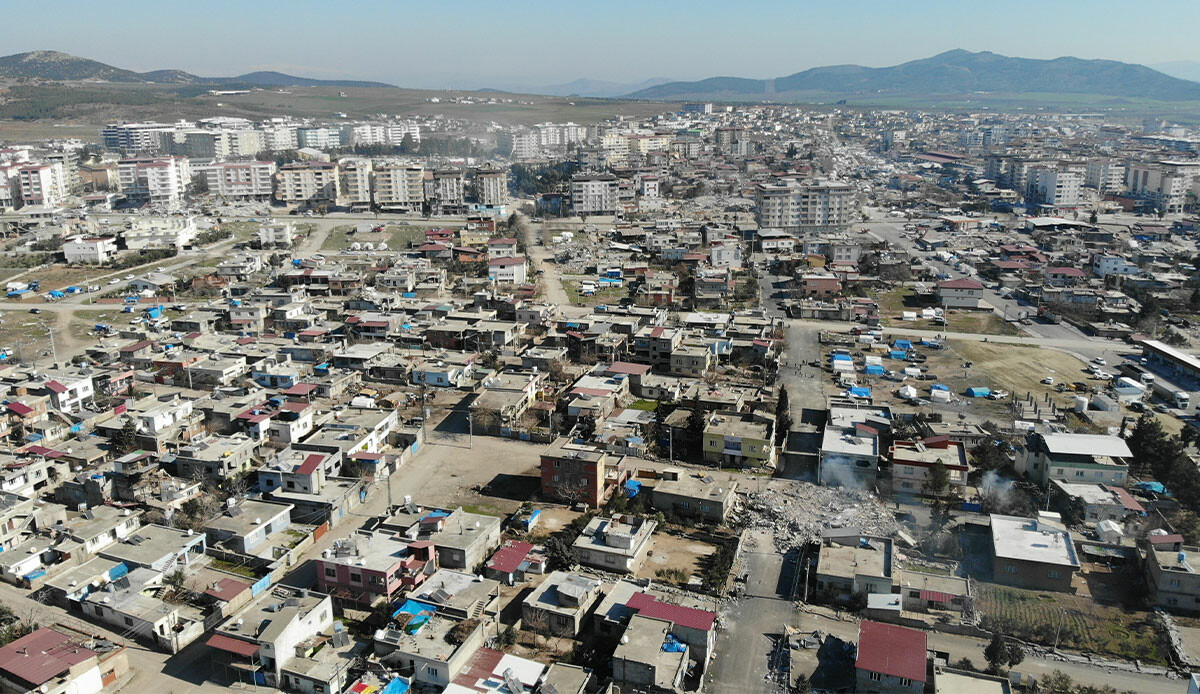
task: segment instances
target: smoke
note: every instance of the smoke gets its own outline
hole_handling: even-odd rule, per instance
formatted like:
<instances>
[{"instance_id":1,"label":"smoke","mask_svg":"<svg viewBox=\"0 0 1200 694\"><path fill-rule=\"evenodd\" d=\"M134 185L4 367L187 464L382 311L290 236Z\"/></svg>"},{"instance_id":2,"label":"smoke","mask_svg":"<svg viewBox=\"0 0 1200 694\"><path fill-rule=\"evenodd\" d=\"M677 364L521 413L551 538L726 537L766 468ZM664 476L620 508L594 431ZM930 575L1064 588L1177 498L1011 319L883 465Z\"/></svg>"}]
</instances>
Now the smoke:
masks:
<instances>
[{"instance_id":1,"label":"smoke","mask_svg":"<svg viewBox=\"0 0 1200 694\"><path fill-rule=\"evenodd\" d=\"M1014 481L1003 477L994 470L989 470L983 476L981 482L980 493L984 500L993 508L1005 508L1010 506L1013 501Z\"/></svg>"},{"instance_id":2,"label":"smoke","mask_svg":"<svg viewBox=\"0 0 1200 694\"><path fill-rule=\"evenodd\" d=\"M868 491L865 481L854 473L850 466L854 463L846 463L836 460L825 460L821 467L821 482L825 485L860 491Z\"/></svg>"}]
</instances>

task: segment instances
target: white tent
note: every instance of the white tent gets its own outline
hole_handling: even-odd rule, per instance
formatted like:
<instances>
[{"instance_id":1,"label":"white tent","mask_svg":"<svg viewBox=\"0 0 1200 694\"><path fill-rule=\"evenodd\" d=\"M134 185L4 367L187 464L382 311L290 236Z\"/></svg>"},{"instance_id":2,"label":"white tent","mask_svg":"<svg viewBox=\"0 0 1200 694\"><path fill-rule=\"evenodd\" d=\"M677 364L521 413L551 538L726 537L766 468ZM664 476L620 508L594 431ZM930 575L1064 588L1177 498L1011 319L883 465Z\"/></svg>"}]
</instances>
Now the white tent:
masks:
<instances>
[{"instance_id":1,"label":"white tent","mask_svg":"<svg viewBox=\"0 0 1200 694\"><path fill-rule=\"evenodd\" d=\"M936 389L930 391L930 399L935 402L948 403L951 399L951 393L946 390Z\"/></svg>"},{"instance_id":2,"label":"white tent","mask_svg":"<svg viewBox=\"0 0 1200 694\"><path fill-rule=\"evenodd\" d=\"M897 396L901 398L910 400L916 398L918 394L917 389L910 385L906 385L896 391Z\"/></svg>"},{"instance_id":3,"label":"white tent","mask_svg":"<svg viewBox=\"0 0 1200 694\"><path fill-rule=\"evenodd\" d=\"M903 311L902 314L901 319L905 321L911 321L916 320L917 316L916 312L910 311Z\"/></svg>"}]
</instances>

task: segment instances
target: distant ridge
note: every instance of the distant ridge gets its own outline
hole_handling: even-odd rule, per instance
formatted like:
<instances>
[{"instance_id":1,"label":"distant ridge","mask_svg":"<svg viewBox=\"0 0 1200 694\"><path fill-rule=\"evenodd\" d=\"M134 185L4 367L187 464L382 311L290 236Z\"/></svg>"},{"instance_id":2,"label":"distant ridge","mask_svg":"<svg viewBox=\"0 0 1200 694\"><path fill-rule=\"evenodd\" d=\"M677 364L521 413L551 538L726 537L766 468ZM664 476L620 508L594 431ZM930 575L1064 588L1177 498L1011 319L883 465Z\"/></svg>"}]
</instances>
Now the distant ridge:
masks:
<instances>
[{"instance_id":1,"label":"distant ridge","mask_svg":"<svg viewBox=\"0 0 1200 694\"><path fill-rule=\"evenodd\" d=\"M0 57L0 79L35 79L53 81L71 81L92 80L123 83L176 84L260 87L306 86L359 87L394 87L388 83L350 80L325 80L300 77L270 71L254 72L234 77L201 77L181 70L165 69L141 73L119 68L93 60L55 51L33 51Z\"/></svg>"},{"instance_id":2,"label":"distant ridge","mask_svg":"<svg viewBox=\"0 0 1200 694\"><path fill-rule=\"evenodd\" d=\"M1144 66L1108 60L1090 60L1068 57L1045 60L1009 57L989 52L972 52L959 49L890 67L874 68L852 65L840 65L814 68L773 80L773 90L768 93L768 80L733 77L717 77L691 82L672 82L635 91L625 96L636 99L667 100L692 99L801 101L815 97L848 97L921 96L988 92L1013 93L1087 94L1126 98L1147 98L1170 101L1200 100L1200 83L1173 77Z\"/></svg>"}]
</instances>

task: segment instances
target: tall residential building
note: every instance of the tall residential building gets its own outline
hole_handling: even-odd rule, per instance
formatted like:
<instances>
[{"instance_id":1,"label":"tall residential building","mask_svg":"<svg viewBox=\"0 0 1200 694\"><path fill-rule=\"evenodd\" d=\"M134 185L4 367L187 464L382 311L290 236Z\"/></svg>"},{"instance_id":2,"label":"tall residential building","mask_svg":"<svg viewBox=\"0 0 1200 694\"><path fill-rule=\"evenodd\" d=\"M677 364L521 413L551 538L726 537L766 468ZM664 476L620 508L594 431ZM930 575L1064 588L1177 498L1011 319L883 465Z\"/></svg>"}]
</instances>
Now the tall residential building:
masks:
<instances>
[{"instance_id":1,"label":"tall residential building","mask_svg":"<svg viewBox=\"0 0 1200 694\"><path fill-rule=\"evenodd\" d=\"M171 156L169 157L139 157L124 159L118 163L118 173L121 192L130 200L159 205L176 205L181 202L191 179L191 173L188 158Z\"/></svg>"},{"instance_id":2,"label":"tall residential building","mask_svg":"<svg viewBox=\"0 0 1200 694\"><path fill-rule=\"evenodd\" d=\"M417 123L403 122L389 122L384 124L387 138L387 144L395 146L401 145L406 137L410 138L413 142L419 144L421 140L420 127Z\"/></svg>"},{"instance_id":3,"label":"tall residential building","mask_svg":"<svg viewBox=\"0 0 1200 694\"><path fill-rule=\"evenodd\" d=\"M1083 180L1079 173L1043 167L1037 167L1030 172L1027 197L1030 201L1045 205L1060 207L1078 205L1081 201L1081 188Z\"/></svg>"},{"instance_id":4,"label":"tall residential building","mask_svg":"<svg viewBox=\"0 0 1200 694\"><path fill-rule=\"evenodd\" d=\"M296 125L284 123L270 123L263 126L261 132L263 133L265 149L269 151L284 151L299 149L298 136L298 129Z\"/></svg>"},{"instance_id":5,"label":"tall residential building","mask_svg":"<svg viewBox=\"0 0 1200 694\"><path fill-rule=\"evenodd\" d=\"M1187 193L1193 183L1200 175L1200 162L1184 161L1161 161L1152 163L1133 163L1127 169L1126 187L1131 195L1152 201L1157 208L1169 213L1181 212L1186 201Z\"/></svg>"},{"instance_id":6,"label":"tall residential building","mask_svg":"<svg viewBox=\"0 0 1200 694\"><path fill-rule=\"evenodd\" d=\"M375 203L381 210L396 211L420 211L423 207L425 199L424 190L424 169L421 165L392 162L378 164L375 169L375 189L374 193Z\"/></svg>"},{"instance_id":7,"label":"tall residential building","mask_svg":"<svg viewBox=\"0 0 1200 694\"><path fill-rule=\"evenodd\" d=\"M314 161L289 163L278 170L278 186L276 194L278 200L289 203L303 203L311 205L322 204L336 204L341 192L338 167L337 163Z\"/></svg>"},{"instance_id":8,"label":"tall residential building","mask_svg":"<svg viewBox=\"0 0 1200 694\"><path fill-rule=\"evenodd\" d=\"M101 141L107 149L126 154L150 153L160 151L163 133L168 133L174 130L174 126L167 124L151 122L143 123L125 123L109 124L100 130Z\"/></svg>"},{"instance_id":9,"label":"tall residential building","mask_svg":"<svg viewBox=\"0 0 1200 694\"><path fill-rule=\"evenodd\" d=\"M536 159L540 154L539 135L534 132L516 132L511 135L511 158L518 160Z\"/></svg>"},{"instance_id":10,"label":"tall residential building","mask_svg":"<svg viewBox=\"0 0 1200 694\"><path fill-rule=\"evenodd\" d=\"M507 173L502 169L486 168L477 170L474 177L475 196L477 203L487 206L503 206L508 200L507 182Z\"/></svg>"},{"instance_id":11,"label":"tall residential building","mask_svg":"<svg viewBox=\"0 0 1200 694\"><path fill-rule=\"evenodd\" d=\"M572 210L576 214L590 214L615 215L619 208L620 184L616 176L609 174L581 174L573 177L570 184L570 194Z\"/></svg>"},{"instance_id":12,"label":"tall residential building","mask_svg":"<svg viewBox=\"0 0 1200 694\"><path fill-rule=\"evenodd\" d=\"M385 124L376 122L366 122L341 125L341 141L348 146L375 146L389 144L388 129Z\"/></svg>"},{"instance_id":13,"label":"tall residential building","mask_svg":"<svg viewBox=\"0 0 1200 694\"><path fill-rule=\"evenodd\" d=\"M802 182L794 180L788 180L778 185L760 184L757 189L756 200L757 221L761 227L789 230L840 230L853 222L857 210L853 188L848 184L829 181Z\"/></svg>"},{"instance_id":14,"label":"tall residential building","mask_svg":"<svg viewBox=\"0 0 1200 694\"><path fill-rule=\"evenodd\" d=\"M20 164L0 162L0 210L16 208L16 202L21 200L19 168Z\"/></svg>"},{"instance_id":15,"label":"tall residential building","mask_svg":"<svg viewBox=\"0 0 1200 694\"><path fill-rule=\"evenodd\" d=\"M62 163L48 163L26 164L17 169L21 199L24 205L54 207L61 203L65 195L65 177Z\"/></svg>"},{"instance_id":16,"label":"tall residential building","mask_svg":"<svg viewBox=\"0 0 1200 694\"><path fill-rule=\"evenodd\" d=\"M317 127L302 127L297 129L297 140L300 148L330 149L343 146L342 135L340 128L319 126Z\"/></svg>"},{"instance_id":17,"label":"tall residential building","mask_svg":"<svg viewBox=\"0 0 1200 694\"><path fill-rule=\"evenodd\" d=\"M1119 192L1124 189L1125 167L1123 163L1109 159L1094 159L1088 161L1085 177L1084 185L1095 189L1102 194Z\"/></svg>"},{"instance_id":18,"label":"tall residential building","mask_svg":"<svg viewBox=\"0 0 1200 694\"><path fill-rule=\"evenodd\" d=\"M372 160L363 158L347 158L338 161L341 174L344 203L353 208L366 209L370 207L372 198L371 194L372 184Z\"/></svg>"},{"instance_id":19,"label":"tall residential building","mask_svg":"<svg viewBox=\"0 0 1200 694\"><path fill-rule=\"evenodd\" d=\"M79 171L80 163L79 149L64 149L59 151L49 152L44 155L45 162L61 164L63 171L63 192L65 196L77 193L83 188Z\"/></svg>"},{"instance_id":20,"label":"tall residential building","mask_svg":"<svg viewBox=\"0 0 1200 694\"><path fill-rule=\"evenodd\" d=\"M239 161L237 162L215 162L197 167L196 171L204 176L209 194L232 200L268 200L273 191L273 181L277 165L272 161Z\"/></svg>"},{"instance_id":21,"label":"tall residential building","mask_svg":"<svg viewBox=\"0 0 1200 694\"><path fill-rule=\"evenodd\" d=\"M465 176L463 171L455 169L433 171L432 179L432 195L427 195L433 214L460 214L465 212Z\"/></svg>"}]
</instances>

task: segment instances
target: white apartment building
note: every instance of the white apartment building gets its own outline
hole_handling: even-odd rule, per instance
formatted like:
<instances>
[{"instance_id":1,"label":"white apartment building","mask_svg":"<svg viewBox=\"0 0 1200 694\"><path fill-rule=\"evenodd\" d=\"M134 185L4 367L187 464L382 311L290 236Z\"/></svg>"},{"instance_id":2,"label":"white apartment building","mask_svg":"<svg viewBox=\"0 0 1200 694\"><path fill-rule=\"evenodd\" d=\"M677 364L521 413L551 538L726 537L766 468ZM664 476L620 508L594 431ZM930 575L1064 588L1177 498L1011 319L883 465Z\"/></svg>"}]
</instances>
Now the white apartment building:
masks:
<instances>
[{"instance_id":1,"label":"white apartment building","mask_svg":"<svg viewBox=\"0 0 1200 694\"><path fill-rule=\"evenodd\" d=\"M1083 180L1078 172L1039 167L1034 169L1030 173L1028 198L1032 201L1045 205L1058 207L1078 205L1081 201L1081 189Z\"/></svg>"},{"instance_id":2,"label":"white apartment building","mask_svg":"<svg viewBox=\"0 0 1200 694\"><path fill-rule=\"evenodd\" d=\"M387 136L387 144L397 146L403 143L405 137L409 137L415 143L419 144L421 139L420 128L418 124L410 122L389 122L385 124Z\"/></svg>"},{"instance_id":3,"label":"white apartment building","mask_svg":"<svg viewBox=\"0 0 1200 694\"><path fill-rule=\"evenodd\" d=\"M62 249L67 263L78 263L101 264L107 262L117 254L116 238L110 237L81 237L73 237L65 242Z\"/></svg>"},{"instance_id":4,"label":"white apartment building","mask_svg":"<svg viewBox=\"0 0 1200 694\"><path fill-rule=\"evenodd\" d=\"M341 125L341 141L350 146L372 146L389 144L389 128L383 123L366 122Z\"/></svg>"},{"instance_id":5,"label":"white apartment building","mask_svg":"<svg viewBox=\"0 0 1200 694\"><path fill-rule=\"evenodd\" d=\"M508 197L506 172L501 169L478 169L475 174L475 193L477 202L482 205L491 206L503 206L507 201Z\"/></svg>"},{"instance_id":6,"label":"white apartment building","mask_svg":"<svg viewBox=\"0 0 1200 694\"><path fill-rule=\"evenodd\" d=\"M420 211L424 204L424 168L420 165L391 162L378 164L375 170L375 186L374 195L375 203L380 209L394 211Z\"/></svg>"},{"instance_id":7,"label":"white apartment building","mask_svg":"<svg viewBox=\"0 0 1200 694\"><path fill-rule=\"evenodd\" d=\"M190 164L186 157L143 157L124 159L118 163L118 175L121 192L130 200L170 206L177 205L182 201L191 178Z\"/></svg>"},{"instance_id":8,"label":"white apartment building","mask_svg":"<svg viewBox=\"0 0 1200 694\"><path fill-rule=\"evenodd\" d=\"M263 125L261 130L263 134L265 148L269 151L285 151L299 149L297 125L284 123L270 123Z\"/></svg>"},{"instance_id":9,"label":"white apartment building","mask_svg":"<svg viewBox=\"0 0 1200 694\"><path fill-rule=\"evenodd\" d=\"M582 174L573 177L570 184L570 194L572 210L576 214L592 214L615 215L619 207L619 181L616 176L609 174Z\"/></svg>"},{"instance_id":10,"label":"white apartment building","mask_svg":"<svg viewBox=\"0 0 1200 694\"><path fill-rule=\"evenodd\" d=\"M1193 183L1200 175L1200 163L1190 162L1161 161L1153 163L1136 163L1129 166L1127 172L1127 187L1130 194L1153 201L1156 207L1168 213L1177 213L1183 210L1187 194Z\"/></svg>"},{"instance_id":11,"label":"white apartment building","mask_svg":"<svg viewBox=\"0 0 1200 694\"><path fill-rule=\"evenodd\" d=\"M789 180L780 185L759 184L756 196L756 207L758 223L761 227L782 229L790 231L803 230L830 230L841 229L852 223L858 210L854 202L854 193L851 185L828 181L804 182Z\"/></svg>"},{"instance_id":12,"label":"white apartment building","mask_svg":"<svg viewBox=\"0 0 1200 694\"><path fill-rule=\"evenodd\" d=\"M1117 161L1105 159L1095 159L1088 162L1086 171L1084 185L1095 189L1102 194L1123 191L1126 170L1124 164Z\"/></svg>"},{"instance_id":13,"label":"white apartment building","mask_svg":"<svg viewBox=\"0 0 1200 694\"><path fill-rule=\"evenodd\" d=\"M353 208L369 208L372 198L371 194L373 166L371 159L355 158L340 159L338 163L341 174L341 182L343 202Z\"/></svg>"},{"instance_id":14,"label":"white apartment building","mask_svg":"<svg viewBox=\"0 0 1200 694\"><path fill-rule=\"evenodd\" d=\"M1112 275L1136 275L1139 271L1138 266L1122 256L1106 254L1104 255L1097 255L1093 260L1093 265L1092 269L1095 274L1101 277Z\"/></svg>"},{"instance_id":15,"label":"white apartment building","mask_svg":"<svg viewBox=\"0 0 1200 694\"><path fill-rule=\"evenodd\" d=\"M0 163L0 210L16 208L16 202L21 200L20 180L19 171L20 165L13 163Z\"/></svg>"},{"instance_id":16,"label":"white apartment building","mask_svg":"<svg viewBox=\"0 0 1200 694\"><path fill-rule=\"evenodd\" d=\"M61 162L52 163L26 164L17 169L21 199L24 205L55 207L62 201L66 193L66 184L63 166Z\"/></svg>"},{"instance_id":17,"label":"white apartment building","mask_svg":"<svg viewBox=\"0 0 1200 694\"><path fill-rule=\"evenodd\" d=\"M157 152L161 150L162 133L170 133L176 128L172 125L152 122L130 123L109 124L100 130L101 141L107 149L130 155Z\"/></svg>"},{"instance_id":18,"label":"white apartment building","mask_svg":"<svg viewBox=\"0 0 1200 694\"><path fill-rule=\"evenodd\" d=\"M463 171L455 169L433 171L432 181L432 195L428 196L434 214L454 214L464 212L466 199L465 192L465 176Z\"/></svg>"},{"instance_id":19,"label":"white apartment building","mask_svg":"<svg viewBox=\"0 0 1200 694\"><path fill-rule=\"evenodd\" d=\"M280 168L278 174L278 187L276 194L278 200L289 203L303 203L312 205L324 203L335 204L341 194L338 164L329 162L310 161L287 164Z\"/></svg>"},{"instance_id":20,"label":"white apartment building","mask_svg":"<svg viewBox=\"0 0 1200 694\"><path fill-rule=\"evenodd\" d=\"M509 136L512 141L510 157L516 160L523 160L536 159L540 154L539 135L535 132L522 131L513 133Z\"/></svg>"},{"instance_id":21,"label":"white apartment building","mask_svg":"<svg viewBox=\"0 0 1200 694\"><path fill-rule=\"evenodd\" d=\"M319 127L302 127L297 129L297 139L299 148L312 148L322 150L341 147L343 143L341 129L336 127L317 126Z\"/></svg>"},{"instance_id":22,"label":"white apartment building","mask_svg":"<svg viewBox=\"0 0 1200 694\"><path fill-rule=\"evenodd\" d=\"M274 161L238 161L236 162L215 162L197 167L197 172L203 174L209 194L232 200L268 200L273 191L273 182L277 167Z\"/></svg>"},{"instance_id":23,"label":"white apartment building","mask_svg":"<svg viewBox=\"0 0 1200 694\"><path fill-rule=\"evenodd\" d=\"M199 233L194 217L156 217L133 218L122 235L126 248L133 250L140 250L150 248L182 248L192 243Z\"/></svg>"},{"instance_id":24,"label":"white apartment building","mask_svg":"<svg viewBox=\"0 0 1200 694\"><path fill-rule=\"evenodd\" d=\"M290 246L295 238L295 225L289 222L285 223L264 224L260 227L257 235L260 242L264 247L276 245L283 246Z\"/></svg>"}]
</instances>

